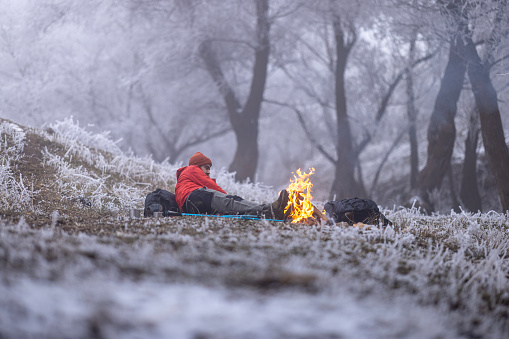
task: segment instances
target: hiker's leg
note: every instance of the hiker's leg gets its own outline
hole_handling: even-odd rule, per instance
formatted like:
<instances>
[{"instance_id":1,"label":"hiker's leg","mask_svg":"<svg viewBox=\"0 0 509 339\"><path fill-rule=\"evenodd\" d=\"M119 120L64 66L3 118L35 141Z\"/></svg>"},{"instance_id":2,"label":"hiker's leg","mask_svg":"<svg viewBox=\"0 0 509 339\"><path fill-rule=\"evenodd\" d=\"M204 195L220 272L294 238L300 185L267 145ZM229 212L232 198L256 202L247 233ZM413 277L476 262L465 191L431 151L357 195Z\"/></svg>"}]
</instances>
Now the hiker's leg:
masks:
<instances>
[{"instance_id":1,"label":"hiker's leg","mask_svg":"<svg viewBox=\"0 0 509 339\"><path fill-rule=\"evenodd\" d=\"M215 191L211 190L208 190L204 188L200 188L190 193L184 205L184 209L186 213L201 214L213 214L211 206L212 199Z\"/></svg>"},{"instance_id":2,"label":"hiker's leg","mask_svg":"<svg viewBox=\"0 0 509 339\"><path fill-rule=\"evenodd\" d=\"M213 193L211 203L211 207L212 213L225 214L239 214L260 215L266 211L267 211L268 205L266 204L259 204L242 199L242 200L237 199L233 196L229 196L221 192L216 191L204 188L199 190L204 190Z\"/></svg>"}]
</instances>

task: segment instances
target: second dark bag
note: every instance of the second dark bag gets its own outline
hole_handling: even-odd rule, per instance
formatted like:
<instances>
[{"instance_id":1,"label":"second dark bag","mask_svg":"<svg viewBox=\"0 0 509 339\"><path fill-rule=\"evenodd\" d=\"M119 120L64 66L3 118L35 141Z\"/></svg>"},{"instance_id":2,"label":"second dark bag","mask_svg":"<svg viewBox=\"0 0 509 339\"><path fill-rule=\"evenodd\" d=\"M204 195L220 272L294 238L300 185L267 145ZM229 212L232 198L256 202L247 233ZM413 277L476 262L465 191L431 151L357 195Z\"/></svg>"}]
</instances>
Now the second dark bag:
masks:
<instances>
[{"instance_id":1,"label":"second dark bag","mask_svg":"<svg viewBox=\"0 0 509 339\"><path fill-rule=\"evenodd\" d=\"M351 198L338 201L328 201L324 207L327 217L335 223L341 222L345 222L352 225L360 222L366 224L377 224L382 222L384 226L388 225L392 225L392 222L385 217L379 210L377 204L373 201L368 199L354 198Z\"/></svg>"}]
</instances>

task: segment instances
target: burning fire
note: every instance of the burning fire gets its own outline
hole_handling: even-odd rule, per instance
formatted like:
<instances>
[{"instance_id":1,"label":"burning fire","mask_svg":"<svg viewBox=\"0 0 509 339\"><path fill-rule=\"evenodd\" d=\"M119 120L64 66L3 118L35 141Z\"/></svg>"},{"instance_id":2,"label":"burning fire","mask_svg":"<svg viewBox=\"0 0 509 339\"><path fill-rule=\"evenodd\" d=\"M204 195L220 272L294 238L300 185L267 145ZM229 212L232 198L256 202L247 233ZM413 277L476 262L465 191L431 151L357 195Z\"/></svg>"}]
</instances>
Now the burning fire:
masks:
<instances>
[{"instance_id":1,"label":"burning fire","mask_svg":"<svg viewBox=\"0 0 509 339\"><path fill-rule=\"evenodd\" d=\"M313 198L311 194L312 183L310 182L309 177L314 174L315 168L310 168L308 173L302 173L300 168L296 171L297 175L294 174L294 178L291 182L287 189L289 196L289 201L284 211L286 216L292 220L292 223L297 223L313 217L313 213L315 209L311 202Z\"/></svg>"}]
</instances>

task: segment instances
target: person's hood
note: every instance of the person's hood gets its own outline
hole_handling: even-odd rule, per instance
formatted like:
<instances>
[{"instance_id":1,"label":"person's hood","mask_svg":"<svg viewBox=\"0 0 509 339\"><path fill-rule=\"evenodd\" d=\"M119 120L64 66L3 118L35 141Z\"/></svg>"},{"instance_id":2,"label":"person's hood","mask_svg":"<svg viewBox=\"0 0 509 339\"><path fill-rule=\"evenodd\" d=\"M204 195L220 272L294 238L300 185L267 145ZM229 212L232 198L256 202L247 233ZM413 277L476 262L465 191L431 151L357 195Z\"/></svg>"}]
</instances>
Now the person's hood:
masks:
<instances>
[{"instance_id":1,"label":"person's hood","mask_svg":"<svg viewBox=\"0 0 509 339\"><path fill-rule=\"evenodd\" d=\"M179 177L184 170L188 168L188 166L184 166L186 167L179 168L176 173L176 175L177 181Z\"/></svg>"}]
</instances>

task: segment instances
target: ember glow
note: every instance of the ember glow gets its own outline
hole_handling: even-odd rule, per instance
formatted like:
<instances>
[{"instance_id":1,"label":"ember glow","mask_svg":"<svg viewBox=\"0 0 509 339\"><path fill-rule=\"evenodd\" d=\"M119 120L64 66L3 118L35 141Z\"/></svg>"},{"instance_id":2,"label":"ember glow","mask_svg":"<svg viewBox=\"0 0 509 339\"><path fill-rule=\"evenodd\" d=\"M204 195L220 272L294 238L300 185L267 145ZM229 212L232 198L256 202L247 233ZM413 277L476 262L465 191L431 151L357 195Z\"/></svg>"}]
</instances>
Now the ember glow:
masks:
<instances>
[{"instance_id":1,"label":"ember glow","mask_svg":"<svg viewBox=\"0 0 509 339\"><path fill-rule=\"evenodd\" d=\"M297 175L294 174L294 178L287 189L289 193L289 201L284 211L286 217L292 220L292 223L297 223L313 217L314 207L311 202L313 198L311 194L312 183L310 182L309 177L314 174L315 168L310 168L308 173L302 173L300 168L296 171Z\"/></svg>"}]
</instances>

